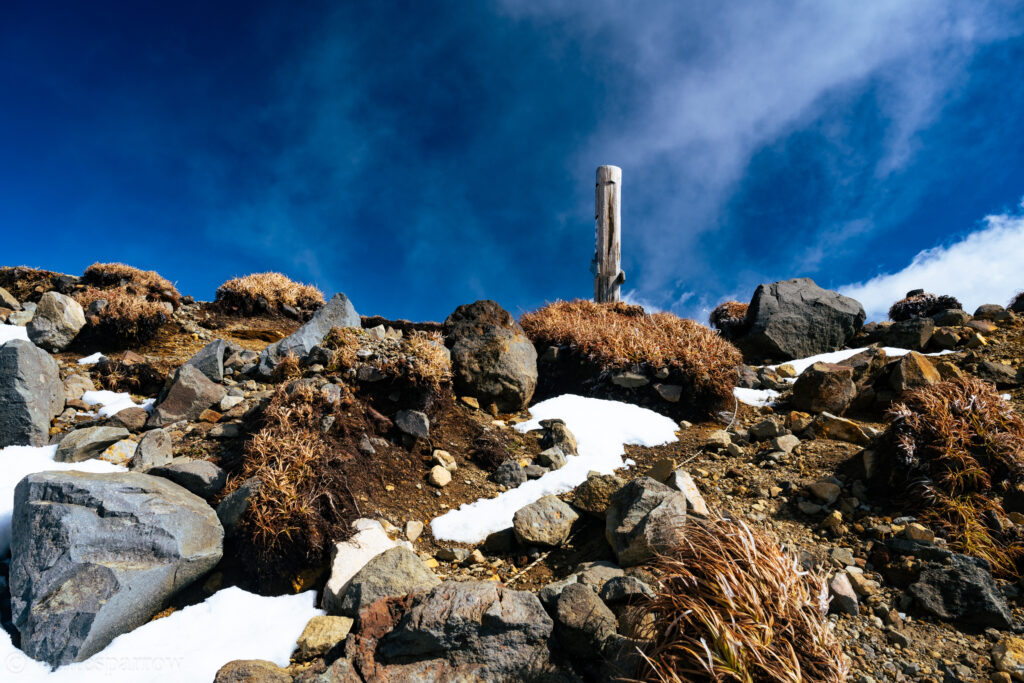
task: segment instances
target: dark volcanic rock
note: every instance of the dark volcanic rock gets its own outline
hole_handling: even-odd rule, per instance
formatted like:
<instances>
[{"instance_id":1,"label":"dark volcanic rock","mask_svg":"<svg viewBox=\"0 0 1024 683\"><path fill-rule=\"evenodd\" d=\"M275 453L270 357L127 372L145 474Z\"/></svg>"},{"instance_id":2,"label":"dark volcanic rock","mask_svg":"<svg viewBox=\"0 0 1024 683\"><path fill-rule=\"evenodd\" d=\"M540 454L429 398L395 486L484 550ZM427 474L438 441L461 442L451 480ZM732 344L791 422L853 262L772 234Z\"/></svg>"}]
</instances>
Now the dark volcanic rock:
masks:
<instances>
[{"instance_id":1,"label":"dark volcanic rock","mask_svg":"<svg viewBox=\"0 0 1024 683\"><path fill-rule=\"evenodd\" d=\"M854 370L851 366L817 362L813 364L801 373L794 385L792 399L794 405L798 410L816 413L825 412L841 415L849 406L856 395L856 388L853 377Z\"/></svg>"},{"instance_id":2,"label":"dark volcanic rock","mask_svg":"<svg viewBox=\"0 0 1024 683\"><path fill-rule=\"evenodd\" d=\"M225 353L228 349L228 343L220 338L209 343L185 363L197 368L209 379L214 382L222 382L224 378L224 363Z\"/></svg>"},{"instance_id":3,"label":"dark volcanic rock","mask_svg":"<svg viewBox=\"0 0 1024 683\"><path fill-rule=\"evenodd\" d=\"M362 608L382 598L403 596L414 591L428 590L440 583L439 579L427 568L416 554L404 547L395 547L379 554L373 558L353 576L343 597L339 612L343 616L356 617Z\"/></svg>"},{"instance_id":4,"label":"dark volcanic rock","mask_svg":"<svg viewBox=\"0 0 1024 683\"><path fill-rule=\"evenodd\" d=\"M342 327L361 328L361 319L348 298L343 293L338 293L323 307L316 312L311 319L289 336L270 345L260 354L257 370L262 377L271 377L274 369L286 356L291 355L302 359L313 347L320 343L333 327Z\"/></svg>"},{"instance_id":5,"label":"dark volcanic rock","mask_svg":"<svg viewBox=\"0 0 1024 683\"><path fill-rule=\"evenodd\" d=\"M745 356L755 362L765 359L790 360L841 349L863 324L866 317L863 307L856 300L817 286L810 278L799 278L758 286L748 308L747 319L751 322L748 334L735 341Z\"/></svg>"},{"instance_id":6,"label":"dark volcanic rock","mask_svg":"<svg viewBox=\"0 0 1024 683\"><path fill-rule=\"evenodd\" d=\"M537 381L537 354L533 344L510 314L493 301L484 300L458 307L445 321L445 341L451 352L455 389L460 394L477 398L482 406L494 403L501 412L517 412L527 405L535 390Z\"/></svg>"},{"instance_id":7,"label":"dark volcanic rock","mask_svg":"<svg viewBox=\"0 0 1024 683\"><path fill-rule=\"evenodd\" d=\"M162 427L181 420L197 421L204 411L223 399L226 393L224 388L208 379L197 366L183 365L176 374L175 379L166 396L154 409L147 423L148 427Z\"/></svg>"},{"instance_id":8,"label":"dark volcanic rock","mask_svg":"<svg viewBox=\"0 0 1024 683\"><path fill-rule=\"evenodd\" d=\"M104 648L112 639L143 624L164 607L168 598L212 568L221 559L223 531L214 511L204 501L167 480L138 473L93 474L77 472L47 472L28 475L15 488L12 537L11 587L13 621L21 634L21 647L28 655L56 666L85 659Z\"/></svg>"},{"instance_id":9,"label":"dark volcanic rock","mask_svg":"<svg viewBox=\"0 0 1024 683\"><path fill-rule=\"evenodd\" d=\"M558 598L555 609L555 631L560 643L568 653L576 657L586 658L597 656L603 647L605 640L616 632L617 622L614 614L591 587L578 583L565 586Z\"/></svg>"},{"instance_id":10,"label":"dark volcanic rock","mask_svg":"<svg viewBox=\"0 0 1024 683\"><path fill-rule=\"evenodd\" d=\"M607 511L605 536L622 566L631 566L652 558L657 552L673 545L685 526L687 505L684 494L648 477L640 477L631 481L613 494Z\"/></svg>"},{"instance_id":11,"label":"dark volcanic rock","mask_svg":"<svg viewBox=\"0 0 1024 683\"><path fill-rule=\"evenodd\" d=\"M963 555L953 554L945 565L927 568L922 571L917 582L910 586L909 592L924 611L938 618L958 624L979 628L992 627L1005 630L1012 626L1012 617L1008 606L999 591L984 560Z\"/></svg>"},{"instance_id":12,"label":"dark volcanic rock","mask_svg":"<svg viewBox=\"0 0 1024 683\"><path fill-rule=\"evenodd\" d=\"M888 346L919 351L924 350L934 333L936 325L931 318L918 317L894 323L887 327L883 335L883 342Z\"/></svg>"},{"instance_id":13,"label":"dark volcanic rock","mask_svg":"<svg viewBox=\"0 0 1024 683\"><path fill-rule=\"evenodd\" d=\"M42 446L48 444L50 421L63 410L65 401L64 386L60 379L58 364L50 355L30 342L22 340L12 340L0 346L0 448L13 445Z\"/></svg>"},{"instance_id":14,"label":"dark volcanic rock","mask_svg":"<svg viewBox=\"0 0 1024 683\"><path fill-rule=\"evenodd\" d=\"M223 469L211 462L203 460L173 463L165 466L154 467L148 470L149 474L169 479L196 495L208 500L224 488L226 481L226 474Z\"/></svg>"}]
</instances>

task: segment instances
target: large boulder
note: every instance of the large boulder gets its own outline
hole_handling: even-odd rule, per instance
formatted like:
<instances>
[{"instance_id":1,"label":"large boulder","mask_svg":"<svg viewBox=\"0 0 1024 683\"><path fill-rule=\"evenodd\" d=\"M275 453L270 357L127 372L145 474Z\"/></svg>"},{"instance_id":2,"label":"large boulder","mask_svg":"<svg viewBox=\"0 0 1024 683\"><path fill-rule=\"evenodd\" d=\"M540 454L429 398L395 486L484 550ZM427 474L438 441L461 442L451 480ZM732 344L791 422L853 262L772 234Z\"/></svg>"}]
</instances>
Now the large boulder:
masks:
<instances>
[{"instance_id":1,"label":"large boulder","mask_svg":"<svg viewBox=\"0 0 1024 683\"><path fill-rule=\"evenodd\" d=\"M513 590L493 581L446 581L416 599L412 609L404 615L394 630L382 639L379 651L385 658L402 662L432 660L443 660L447 676L443 680L468 680L505 681L532 680L532 675L548 657L547 645L553 630L553 622L534 593Z\"/></svg>"},{"instance_id":2,"label":"large boulder","mask_svg":"<svg viewBox=\"0 0 1024 683\"><path fill-rule=\"evenodd\" d=\"M640 477L629 482L611 496L606 515L605 536L622 566L630 566L642 563L676 544L685 525L687 508L685 495L649 477Z\"/></svg>"},{"instance_id":3,"label":"large boulder","mask_svg":"<svg viewBox=\"0 0 1024 683\"><path fill-rule=\"evenodd\" d=\"M0 345L0 448L13 445L42 446L48 444L50 421L64 409L65 399L64 387L60 379L58 364L49 354L28 341L15 339Z\"/></svg>"},{"instance_id":4,"label":"large boulder","mask_svg":"<svg viewBox=\"0 0 1024 683\"><path fill-rule=\"evenodd\" d=\"M342 616L356 617L362 608L382 598L402 596L415 591L428 590L441 582L414 552L405 547L399 546L385 551L374 557L354 575L349 583L339 609Z\"/></svg>"},{"instance_id":5,"label":"large boulder","mask_svg":"<svg viewBox=\"0 0 1024 683\"><path fill-rule=\"evenodd\" d=\"M838 415L843 413L856 397L856 388L853 377L855 371L851 366L818 362L813 364L801 373L794 385L792 399L794 405L798 410L815 413L830 412Z\"/></svg>"},{"instance_id":6,"label":"large boulder","mask_svg":"<svg viewBox=\"0 0 1024 683\"><path fill-rule=\"evenodd\" d=\"M747 318L750 323L749 332L735 342L747 358L758 362L765 359L790 360L838 350L861 328L866 317L863 307L856 300L818 286L810 278L798 278L758 286L748 308Z\"/></svg>"},{"instance_id":7,"label":"large boulder","mask_svg":"<svg viewBox=\"0 0 1024 683\"><path fill-rule=\"evenodd\" d=\"M229 344L224 339L216 339L205 346L185 363L197 368L209 379L214 382L222 382L224 378L224 364L225 352L229 350Z\"/></svg>"},{"instance_id":8,"label":"large boulder","mask_svg":"<svg viewBox=\"0 0 1024 683\"><path fill-rule=\"evenodd\" d=\"M41 297L32 320L27 324L27 333L31 341L42 348L52 351L60 351L67 347L86 323L84 312L80 304L69 296L50 290Z\"/></svg>"},{"instance_id":9,"label":"large boulder","mask_svg":"<svg viewBox=\"0 0 1024 683\"><path fill-rule=\"evenodd\" d=\"M146 423L148 427L163 427L181 420L197 421L203 411L220 402L226 395L226 390L206 377L200 369L191 365L183 365L176 373L174 381L163 400L157 404Z\"/></svg>"},{"instance_id":10,"label":"large boulder","mask_svg":"<svg viewBox=\"0 0 1024 683\"><path fill-rule=\"evenodd\" d=\"M103 649L112 639L147 622L177 591L209 571L222 557L223 531L214 511L201 499L169 481L139 473L94 474L71 471L32 473L16 485L14 500L10 584L13 620L21 635L21 649L30 656L55 666L85 659Z\"/></svg>"},{"instance_id":11,"label":"large boulder","mask_svg":"<svg viewBox=\"0 0 1024 683\"><path fill-rule=\"evenodd\" d=\"M332 328L337 327L361 328L361 318L348 298L342 293L336 294L304 324L292 334L265 348L260 354L257 369L259 376L270 377L278 364L289 355L300 359L309 353L312 348L320 343Z\"/></svg>"},{"instance_id":12,"label":"large boulder","mask_svg":"<svg viewBox=\"0 0 1024 683\"><path fill-rule=\"evenodd\" d=\"M533 344L510 314L494 301L483 300L460 306L444 322L445 342L451 351L454 382L457 393L477 398L481 405L494 404L501 412L516 412L527 406L537 385L537 354Z\"/></svg>"}]
</instances>

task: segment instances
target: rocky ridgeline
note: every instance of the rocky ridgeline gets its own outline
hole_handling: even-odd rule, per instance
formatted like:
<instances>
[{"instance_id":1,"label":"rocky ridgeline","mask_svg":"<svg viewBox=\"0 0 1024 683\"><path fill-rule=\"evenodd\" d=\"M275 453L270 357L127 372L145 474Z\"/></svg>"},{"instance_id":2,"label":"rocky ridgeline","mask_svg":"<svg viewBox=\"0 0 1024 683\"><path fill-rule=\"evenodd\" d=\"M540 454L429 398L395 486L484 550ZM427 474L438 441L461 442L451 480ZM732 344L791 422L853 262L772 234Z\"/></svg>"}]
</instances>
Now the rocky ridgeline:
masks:
<instances>
[{"instance_id":1,"label":"rocky ridgeline","mask_svg":"<svg viewBox=\"0 0 1024 683\"><path fill-rule=\"evenodd\" d=\"M808 571L828 573L829 617L857 680L1024 680L1024 641L1014 634L1022 615L1018 584L997 576L985 560L952 550L940 531L903 514L875 488L891 464L873 446L884 428L884 413L908 392L969 374L1016 393L1024 383L1021 322L1015 313L993 305L867 325L859 303L801 278L758 287L737 344L749 364L737 368L738 387L778 391L773 408L741 407L719 425L680 424L680 443L629 452L639 465L613 474L594 473L567 495L544 496L514 512L513 526L472 547L437 542L414 511L401 520L379 508L389 491L382 486L379 501L356 495L361 514L327 549L320 577L294 587L317 587L325 614L311 620L298 640L289 668L258 660L226 662L217 681L609 680L639 672L637 647L645 644L628 612L662 588L649 563L685 538L688 529L720 514L771 526ZM341 293L307 316L296 310L290 333L257 351L218 331L201 304L188 301L169 313L181 336L205 345L158 374L152 410L132 406L100 420L83 396L114 375L142 381L160 351L141 348L91 366L78 366L67 350L86 323L81 305L56 288L34 293L35 304L0 288L0 318L25 327L28 338L0 344L0 446L55 444L57 462L72 463L98 459L127 468L112 473L42 472L24 477L15 490L11 547L0 588L6 627L28 655L54 665L84 660L168 606L199 601L240 571L231 553L259 491L270 484L255 476L225 489L264 410L280 386L288 393L311 390L339 409L351 400L345 387L356 387L374 426L354 436L361 458L397 453L423 484L402 491L405 506L447 495L445 509L487 495L514 488L563 467L580 452L577 440L562 419L543 420L523 451L502 450L500 438L530 404L540 376L566 349L537 349L511 315L492 301L459 306L441 328L456 405L444 407L394 370L420 363L399 343L404 333L383 325L365 329L352 303ZM601 377L623 399L662 409L677 403L686 386L656 367L636 366ZM1009 489L993 524L1024 529L1024 497ZM814 363L799 373L785 361L847 347L865 348L838 363ZM354 331L357 347L340 372L329 334L340 328ZM472 453L445 447L459 430L479 433ZM891 357L881 347L910 348L911 353ZM334 415L317 430L338 430Z\"/></svg>"}]
</instances>

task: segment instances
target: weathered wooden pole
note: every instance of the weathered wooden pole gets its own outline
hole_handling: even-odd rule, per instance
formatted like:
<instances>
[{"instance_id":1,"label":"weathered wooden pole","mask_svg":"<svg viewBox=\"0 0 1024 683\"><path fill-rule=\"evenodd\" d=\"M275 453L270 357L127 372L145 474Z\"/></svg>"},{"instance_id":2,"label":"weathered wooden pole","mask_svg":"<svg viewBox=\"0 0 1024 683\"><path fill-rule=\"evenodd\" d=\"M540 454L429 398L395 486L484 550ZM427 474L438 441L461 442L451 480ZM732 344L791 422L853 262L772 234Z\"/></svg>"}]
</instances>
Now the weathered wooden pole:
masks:
<instances>
[{"instance_id":1,"label":"weathered wooden pole","mask_svg":"<svg viewBox=\"0 0 1024 683\"><path fill-rule=\"evenodd\" d=\"M620 286L625 282L625 275L621 268L621 192L622 170L618 166L604 165L597 168L596 177L596 251L591 269L595 276L594 285L594 300L599 303L620 301Z\"/></svg>"}]
</instances>

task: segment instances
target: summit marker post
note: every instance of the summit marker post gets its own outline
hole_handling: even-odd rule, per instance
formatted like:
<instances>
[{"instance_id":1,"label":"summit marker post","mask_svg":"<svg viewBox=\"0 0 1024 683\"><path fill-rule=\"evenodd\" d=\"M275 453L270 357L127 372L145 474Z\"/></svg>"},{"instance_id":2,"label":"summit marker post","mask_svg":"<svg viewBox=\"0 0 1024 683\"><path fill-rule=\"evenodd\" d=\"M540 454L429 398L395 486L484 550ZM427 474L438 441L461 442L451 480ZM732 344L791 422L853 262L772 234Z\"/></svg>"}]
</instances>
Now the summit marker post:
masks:
<instances>
[{"instance_id":1,"label":"summit marker post","mask_svg":"<svg viewBox=\"0 0 1024 683\"><path fill-rule=\"evenodd\" d=\"M620 301L620 286L625 282L625 275L621 268L621 192L622 170L618 166L605 165L597 167L595 200L596 210L596 252L590 269L594 275L594 301L600 303Z\"/></svg>"}]
</instances>

